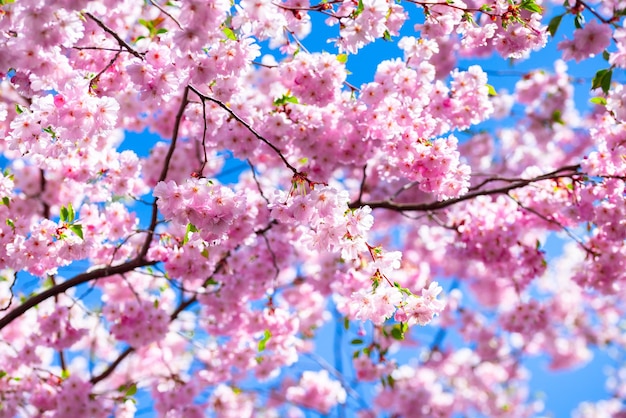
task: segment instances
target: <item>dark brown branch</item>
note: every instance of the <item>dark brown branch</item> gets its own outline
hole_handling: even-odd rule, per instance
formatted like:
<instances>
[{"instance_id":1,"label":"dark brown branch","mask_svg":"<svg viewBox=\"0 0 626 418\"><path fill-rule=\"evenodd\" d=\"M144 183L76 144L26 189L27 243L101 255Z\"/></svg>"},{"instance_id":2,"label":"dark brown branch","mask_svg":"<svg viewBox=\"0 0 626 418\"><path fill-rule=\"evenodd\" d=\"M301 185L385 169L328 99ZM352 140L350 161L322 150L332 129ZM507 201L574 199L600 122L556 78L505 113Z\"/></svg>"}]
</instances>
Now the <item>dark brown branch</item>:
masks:
<instances>
[{"instance_id":1,"label":"dark brown branch","mask_svg":"<svg viewBox=\"0 0 626 418\"><path fill-rule=\"evenodd\" d=\"M180 125L184 114L185 109L188 103L188 99L189 87L186 87L183 96L182 101L175 120L172 137L172 140L166 156L161 174L157 183L165 180L169 169L169 165L173 155L178 139ZM158 211L157 200L156 197L152 204L151 222L147 232L148 236L147 236L139 255L139 258L144 258L149 250L158 220Z\"/></svg>"},{"instance_id":2,"label":"dark brown branch","mask_svg":"<svg viewBox=\"0 0 626 418\"><path fill-rule=\"evenodd\" d=\"M254 166L250 161L248 158L246 161L247 162L249 166L254 180L256 184L258 190L261 196L269 206L270 202L269 200L265 195L256 174Z\"/></svg>"},{"instance_id":3,"label":"dark brown branch","mask_svg":"<svg viewBox=\"0 0 626 418\"><path fill-rule=\"evenodd\" d=\"M116 32L111 29L99 19L89 12L84 12L84 14L94 21L101 28L115 38L119 45L138 58L144 60L143 55L138 52L119 36Z\"/></svg>"},{"instance_id":4,"label":"dark brown branch","mask_svg":"<svg viewBox=\"0 0 626 418\"><path fill-rule=\"evenodd\" d=\"M216 104L227 112L236 120L240 123L251 133L258 139L270 147L279 157L288 168L292 171L294 175L302 175L297 169L288 162L282 153L282 151L260 134L249 124L239 116L229 107L221 101L212 97L205 95L193 86L189 85L188 88L192 91L202 100L208 100Z\"/></svg>"},{"instance_id":5,"label":"dark brown branch","mask_svg":"<svg viewBox=\"0 0 626 418\"><path fill-rule=\"evenodd\" d=\"M553 225L557 227L562 230L582 248L589 255L594 257L599 255L591 249L585 245L581 238L572 233L570 229L556 220L551 217L545 215L541 213L533 208L523 205L519 200L508 194L506 195L513 200L520 208L528 212L533 214L544 221Z\"/></svg>"},{"instance_id":6,"label":"dark brown branch","mask_svg":"<svg viewBox=\"0 0 626 418\"><path fill-rule=\"evenodd\" d=\"M158 9L164 14L169 17L172 21L174 21L179 28L179 29L183 30L183 28L180 22L172 15L168 12L154 0L150 0L150 3Z\"/></svg>"},{"instance_id":7,"label":"dark brown branch","mask_svg":"<svg viewBox=\"0 0 626 418\"><path fill-rule=\"evenodd\" d=\"M91 378L90 381L91 384L95 384L108 377L126 357L127 357L135 350L131 347L129 347L121 353L103 372L98 375Z\"/></svg>"},{"instance_id":8,"label":"dark brown branch","mask_svg":"<svg viewBox=\"0 0 626 418\"><path fill-rule=\"evenodd\" d=\"M70 279L56 285L38 294L31 297L6 315L0 319L0 330L7 326L30 309L50 298L60 294L72 288L89 281L109 276L128 272L138 268L156 264L154 261L148 261L139 257L122 264L115 266L108 266L80 274Z\"/></svg>"},{"instance_id":9,"label":"dark brown branch","mask_svg":"<svg viewBox=\"0 0 626 418\"><path fill-rule=\"evenodd\" d=\"M9 288L10 296L7 306L0 308L0 312L8 310L11 306L14 298L13 287L14 287L17 280L17 272L13 272L13 280Z\"/></svg>"},{"instance_id":10,"label":"dark brown branch","mask_svg":"<svg viewBox=\"0 0 626 418\"><path fill-rule=\"evenodd\" d=\"M100 76L110 68L115 62L121 53L122 51L121 46L120 48L116 53L114 56L106 66L91 79L90 84L90 90L95 90L97 87L97 83L99 80Z\"/></svg>"},{"instance_id":11,"label":"dark brown branch","mask_svg":"<svg viewBox=\"0 0 626 418\"><path fill-rule=\"evenodd\" d=\"M506 194L512 190L524 187L530 184L540 181L572 176L578 173L579 165L573 165L560 168L551 172L529 179L519 179L506 186L485 190L477 190L466 194L459 197L442 201L437 201L417 204L411 203L396 203L391 200L370 202L365 202L357 201L350 203L349 208L358 208L368 204L372 209L381 208L404 212L407 211L430 211L445 208L461 202L473 199L479 196Z\"/></svg>"}]
</instances>

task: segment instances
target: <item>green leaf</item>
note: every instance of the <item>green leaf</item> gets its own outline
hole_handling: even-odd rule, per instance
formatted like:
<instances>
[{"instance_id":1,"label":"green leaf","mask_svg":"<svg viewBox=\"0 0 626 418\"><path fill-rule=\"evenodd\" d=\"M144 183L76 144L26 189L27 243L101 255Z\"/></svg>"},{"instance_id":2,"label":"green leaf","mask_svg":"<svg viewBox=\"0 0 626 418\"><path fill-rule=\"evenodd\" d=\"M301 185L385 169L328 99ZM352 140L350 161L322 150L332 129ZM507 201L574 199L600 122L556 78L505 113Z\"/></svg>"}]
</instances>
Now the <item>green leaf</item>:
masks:
<instances>
[{"instance_id":1,"label":"green leaf","mask_svg":"<svg viewBox=\"0 0 626 418\"><path fill-rule=\"evenodd\" d=\"M389 31L387 30L384 31L382 39L385 41L391 42L393 40L391 35Z\"/></svg>"},{"instance_id":2,"label":"green leaf","mask_svg":"<svg viewBox=\"0 0 626 418\"><path fill-rule=\"evenodd\" d=\"M135 395L137 392L137 387L136 383L132 383L127 389L126 387L125 396L128 397Z\"/></svg>"},{"instance_id":3,"label":"green leaf","mask_svg":"<svg viewBox=\"0 0 626 418\"><path fill-rule=\"evenodd\" d=\"M81 240L85 240L84 239L82 228L82 225L76 224L74 224L69 226L69 229L77 235Z\"/></svg>"},{"instance_id":4,"label":"green leaf","mask_svg":"<svg viewBox=\"0 0 626 418\"><path fill-rule=\"evenodd\" d=\"M599 70L595 75L592 81L592 90L594 89L601 88L604 93L608 94L610 87L612 76L612 69L607 69Z\"/></svg>"},{"instance_id":5,"label":"green leaf","mask_svg":"<svg viewBox=\"0 0 626 418\"><path fill-rule=\"evenodd\" d=\"M16 103L15 105L15 109L17 114L22 114L23 112L23 110L20 105Z\"/></svg>"},{"instance_id":6,"label":"green leaf","mask_svg":"<svg viewBox=\"0 0 626 418\"><path fill-rule=\"evenodd\" d=\"M61 222L67 222L68 216L68 210L66 207L62 207L60 210L60 218Z\"/></svg>"},{"instance_id":7,"label":"green leaf","mask_svg":"<svg viewBox=\"0 0 626 418\"><path fill-rule=\"evenodd\" d=\"M552 122L555 123L562 125L566 124L565 123L562 118L562 112L558 109L553 112L551 119Z\"/></svg>"},{"instance_id":8,"label":"green leaf","mask_svg":"<svg viewBox=\"0 0 626 418\"><path fill-rule=\"evenodd\" d=\"M261 352L265 350L267 342L268 342L271 337L271 333L269 330L265 330L262 339L259 341L258 346L258 351Z\"/></svg>"},{"instance_id":9,"label":"green leaf","mask_svg":"<svg viewBox=\"0 0 626 418\"><path fill-rule=\"evenodd\" d=\"M2 198L2 204L6 206L10 206L10 201L9 197L6 196Z\"/></svg>"},{"instance_id":10,"label":"green leaf","mask_svg":"<svg viewBox=\"0 0 626 418\"><path fill-rule=\"evenodd\" d=\"M574 25L576 28L577 29L582 29L584 21L584 16L583 18L582 14L577 14L574 20Z\"/></svg>"},{"instance_id":11,"label":"green leaf","mask_svg":"<svg viewBox=\"0 0 626 418\"><path fill-rule=\"evenodd\" d=\"M590 99L590 102L594 104L606 106L607 102L606 98L598 96Z\"/></svg>"},{"instance_id":12,"label":"green leaf","mask_svg":"<svg viewBox=\"0 0 626 418\"><path fill-rule=\"evenodd\" d=\"M523 0L521 4L520 3L520 8L534 13L542 13L543 11L542 7L541 7L535 3L535 0Z\"/></svg>"},{"instance_id":13,"label":"green leaf","mask_svg":"<svg viewBox=\"0 0 626 418\"><path fill-rule=\"evenodd\" d=\"M346 63L348 59L348 55L346 54L338 54L336 57L337 61L341 63Z\"/></svg>"},{"instance_id":14,"label":"green leaf","mask_svg":"<svg viewBox=\"0 0 626 418\"><path fill-rule=\"evenodd\" d=\"M188 223L186 227L186 231L183 240L183 245L187 243L189 241L190 235L190 234L194 232L198 232L197 226L196 228L194 224Z\"/></svg>"},{"instance_id":15,"label":"green leaf","mask_svg":"<svg viewBox=\"0 0 626 418\"><path fill-rule=\"evenodd\" d=\"M344 321L344 329L347 330L349 329L350 322L347 316L346 318L345 316Z\"/></svg>"},{"instance_id":16,"label":"green leaf","mask_svg":"<svg viewBox=\"0 0 626 418\"><path fill-rule=\"evenodd\" d=\"M11 219L7 218L5 221L6 225L7 225L13 229L15 229L15 227L14 223Z\"/></svg>"},{"instance_id":17,"label":"green leaf","mask_svg":"<svg viewBox=\"0 0 626 418\"><path fill-rule=\"evenodd\" d=\"M607 61L608 61L610 57L610 53L606 50L604 50L602 54L603 59Z\"/></svg>"},{"instance_id":18,"label":"green leaf","mask_svg":"<svg viewBox=\"0 0 626 418\"><path fill-rule=\"evenodd\" d=\"M2 378L6 376L7 374L8 373L2 370L0 370L0 378Z\"/></svg>"},{"instance_id":19,"label":"green leaf","mask_svg":"<svg viewBox=\"0 0 626 418\"><path fill-rule=\"evenodd\" d=\"M298 104L299 102L297 98L296 97L289 94L284 94L279 98L273 101L274 106L282 106L287 104L288 103Z\"/></svg>"},{"instance_id":20,"label":"green leaf","mask_svg":"<svg viewBox=\"0 0 626 418\"><path fill-rule=\"evenodd\" d=\"M227 38L231 40L236 41L237 39L237 37L234 31L230 28L226 26L224 26L222 30L222 31Z\"/></svg>"},{"instance_id":21,"label":"green leaf","mask_svg":"<svg viewBox=\"0 0 626 418\"><path fill-rule=\"evenodd\" d=\"M486 84L486 85L488 89L488 94L490 97L497 96L497 92L493 86L489 84Z\"/></svg>"},{"instance_id":22,"label":"green leaf","mask_svg":"<svg viewBox=\"0 0 626 418\"><path fill-rule=\"evenodd\" d=\"M67 222L69 223L73 223L75 219L75 212L70 202L67 207Z\"/></svg>"},{"instance_id":23,"label":"green leaf","mask_svg":"<svg viewBox=\"0 0 626 418\"><path fill-rule=\"evenodd\" d=\"M551 19L548 25L548 31L552 37L554 37L560 25L562 19L564 15L558 15Z\"/></svg>"},{"instance_id":24,"label":"green leaf","mask_svg":"<svg viewBox=\"0 0 626 418\"><path fill-rule=\"evenodd\" d=\"M68 379L70 377L70 373L68 369L63 369L61 373L61 378L64 380Z\"/></svg>"},{"instance_id":25,"label":"green leaf","mask_svg":"<svg viewBox=\"0 0 626 418\"><path fill-rule=\"evenodd\" d=\"M362 13L364 9L364 4L362 0L359 0L358 3L357 9L354 12L352 17L356 17Z\"/></svg>"},{"instance_id":26,"label":"green leaf","mask_svg":"<svg viewBox=\"0 0 626 418\"><path fill-rule=\"evenodd\" d=\"M358 338L351 340L350 344L356 345L364 343L363 342L363 340Z\"/></svg>"},{"instance_id":27,"label":"green leaf","mask_svg":"<svg viewBox=\"0 0 626 418\"><path fill-rule=\"evenodd\" d=\"M403 340L404 338L404 334L401 330L401 329L394 326L391 330L391 335L394 339L399 340Z\"/></svg>"},{"instance_id":28,"label":"green leaf","mask_svg":"<svg viewBox=\"0 0 626 418\"><path fill-rule=\"evenodd\" d=\"M494 9L490 6L486 4L484 4L480 7L480 11L487 12L489 12L493 10Z\"/></svg>"}]
</instances>

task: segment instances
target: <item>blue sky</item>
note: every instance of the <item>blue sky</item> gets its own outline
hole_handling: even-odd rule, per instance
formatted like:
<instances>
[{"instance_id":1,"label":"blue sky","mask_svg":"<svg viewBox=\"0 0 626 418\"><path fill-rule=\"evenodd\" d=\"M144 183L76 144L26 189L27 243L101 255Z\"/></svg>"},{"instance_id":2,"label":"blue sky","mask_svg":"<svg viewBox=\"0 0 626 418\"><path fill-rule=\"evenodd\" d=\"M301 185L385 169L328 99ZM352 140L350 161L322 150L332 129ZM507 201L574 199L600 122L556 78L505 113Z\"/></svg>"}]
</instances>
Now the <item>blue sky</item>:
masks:
<instances>
[{"instance_id":1,"label":"blue sky","mask_svg":"<svg viewBox=\"0 0 626 418\"><path fill-rule=\"evenodd\" d=\"M596 353L592 362L582 368L576 370L556 373L547 371L547 359L540 357L528 360L524 363L532 371L531 394L536 394L544 399L546 407L546 416L562 417L567 416L581 401L605 399L608 395L604 387L605 379L605 368L611 361L605 353ZM347 67L352 73L347 80L357 86L372 79L378 63L383 60L402 56L402 52L396 45L397 38L392 42L378 41L360 51L358 55L349 57ZM547 49L531 55L530 59L514 64L497 57L477 61L483 68L494 72L505 71L526 71L547 66L549 71L555 57L560 55L555 47L556 42L551 42ZM592 77L596 70L603 68L601 60L596 59L577 65L570 64L573 77L588 80L577 86L577 106L588 107L588 93ZM336 36L336 27L322 31L322 35L315 35L318 29L324 28L323 19L318 15L314 20L313 34L302 41L310 51L328 50L335 53L334 47L324 41L329 37ZM335 323L330 323L321 329L317 338L318 354L332 365L336 364L331 343L337 336ZM148 133L129 133L122 147L135 149L140 156L145 156L158 138ZM498 89L506 88L511 92L518 77L504 74L490 76L490 83ZM560 41L567 34L571 34L574 26L564 18L563 24L556 37ZM351 328L342 338L346 348L351 339L356 337L357 324L353 324ZM412 21L405 23L403 34L414 35L413 26L416 22ZM350 378L350 352L344 352L343 363ZM226 166L227 170L240 166L244 170L247 166L238 161L230 160ZM236 181L236 171L222 177L223 182ZM309 359L303 362L314 369L319 368L315 361ZM416 15L420 14L412 4L406 7ZM459 66L466 67L471 62L463 61ZM372 387L365 386L365 391L369 391ZM274 53L265 48L264 53ZM434 328L425 332L435 333ZM148 404L143 404L143 411ZM145 417L151 414L146 411ZM27 279L20 283L28 283Z\"/></svg>"}]
</instances>

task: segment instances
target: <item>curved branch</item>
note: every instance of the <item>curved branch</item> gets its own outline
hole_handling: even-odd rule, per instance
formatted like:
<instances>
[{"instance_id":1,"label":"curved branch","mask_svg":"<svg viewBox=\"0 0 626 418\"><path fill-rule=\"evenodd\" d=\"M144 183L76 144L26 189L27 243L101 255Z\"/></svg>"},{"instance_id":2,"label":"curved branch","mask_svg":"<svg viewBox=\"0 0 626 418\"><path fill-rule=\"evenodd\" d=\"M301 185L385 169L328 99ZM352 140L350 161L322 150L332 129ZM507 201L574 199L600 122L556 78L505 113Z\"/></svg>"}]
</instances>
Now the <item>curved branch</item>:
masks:
<instances>
[{"instance_id":1,"label":"curved branch","mask_svg":"<svg viewBox=\"0 0 626 418\"><path fill-rule=\"evenodd\" d=\"M203 101L208 100L216 104L227 112L236 120L240 123L251 133L258 139L270 147L279 157L288 168L292 171L294 175L302 175L297 169L288 162L282 153L282 151L260 134L249 124L239 116L229 107L221 101L212 97L205 95L191 85L187 87L192 91Z\"/></svg>"},{"instance_id":2,"label":"curved branch","mask_svg":"<svg viewBox=\"0 0 626 418\"><path fill-rule=\"evenodd\" d=\"M125 273L133 270L137 268L156 264L156 261L148 261L142 258L136 258L126 263L115 266L108 266L80 274L68 280L58 284L38 294L31 297L14 309L7 313L4 317L0 318L0 330L7 326L30 309L41 303L49 298L54 297L62 293L71 288L93 280L113 275Z\"/></svg>"},{"instance_id":3,"label":"curved branch","mask_svg":"<svg viewBox=\"0 0 626 418\"><path fill-rule=\"evenodd\" d=\"M189 87L186 87L183 94L182 101L175 120L172 137L172 141L169 148L166 156L161 174L157 183L164 181L166 179L172 157L177 143L181 121L186 107L189 102L188 99ZM139 258L144 258L148 253L150 246L158 220L158 214L157 199L155 198L152 204L152 209L150 225L147 232L148 234L139 254Z\"/></svg>"},{"instance_id":4,"label":"curved branch","mask_svg":"<svg viewBox=\"0 0 626 418\"><path fill-rule=\"evenodd\" d=\"M479 196L502 194L506 194L512 190L524 187L530 184L540 181L572 176L577 174L581 165L570 165L530 179L507 179L511 184L493 189L483 190L477 190L453 199L423 203L396 203L392 200L368 202L355 201L350 203L349 207L354 209L366 205L370 206L372 209L381 208L403 212L410 211L430 211L445 208L464 201L470 200Z\"/></svg>"},{"instance_id":5,"label":"curved branch","mask_svg":"<svg viewBox=\"0 0 626 418\"><path fill-rule=\"evenodd\" d=\"M144 60L143 55L138 52L133 48L125 41L114 31L105 24L99 19L89 12L85 12L83 13L92 20L106 32L115 38L119 45L138 58Z\"/></svg>"}]
</instances>

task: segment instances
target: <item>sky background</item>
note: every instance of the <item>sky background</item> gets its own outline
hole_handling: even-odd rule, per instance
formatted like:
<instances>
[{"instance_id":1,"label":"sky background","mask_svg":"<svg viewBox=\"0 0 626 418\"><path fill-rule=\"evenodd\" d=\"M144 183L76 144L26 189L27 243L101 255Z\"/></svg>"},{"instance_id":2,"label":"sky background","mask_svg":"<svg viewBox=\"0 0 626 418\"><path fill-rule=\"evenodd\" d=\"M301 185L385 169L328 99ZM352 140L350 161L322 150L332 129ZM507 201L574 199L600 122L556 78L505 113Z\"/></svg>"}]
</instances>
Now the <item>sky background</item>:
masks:
<instances>
[{"instance_id":1,"label":"sky background","mask_svg":"<svg viewBox=\"0 0 626 418\"><path fill-rule=\"evenodd\" d=\"M606 368L612 363L606 353L595 352L594 359L584 367L572 371L552 372L547 370L548 359L541 357L533 358L524 362L532 374L530 389L532 394L544 400L546 413L542 416L565 417L583 401L595 401L610 397L605 389ZM511 93L520 75L511 75L512 72L541 68L552 70L554 59L561 55L556 49L556 42L550 42L547 48L533 55L527 60L513 64L498 57L473 61L461 61L459 66L463 68L473 63L477 63L490 73L489 82L497 89L505 88ZM358 324L353 324L348 332L344 331L333 322L329 322L320 331L317 338L317 354L322 358L303 358L302 364L313 370L320 369L320 363L325 361L334 366L336 362L333 349L336 338L342 339L344 350L342 359L347 381L352 379L351 359L352 349L348 342L357 336ZM378 41L361 50L358 55L349 57L347 67L352 72L347 81L357 86L372 80L378 63L385 59L402 57L402 52L397 46L397 37L393 42ZM589 89L593 75L598 69L604 68L601 60L595 59L579 65L568 64L574 77L582 81L577 87L577 107L588 108ZM314 17L313 33L301 41L311 51L322 51L336 52L335 48L326 42L327 38L336 36L336 27L327 29L323 22L323 18L318 15ZM122 147L134 149L140 156L147 156L149 150L159 138L147 132L137 134L128 132ZM224 183L236 181L239 169L248 169L246 164L236 160L228 160L224 168L229 172L217 178ZM563 40L566 34L571 37L573 26L570 19L565 18L556 36L556 40ZM141 394L138 416L152 416L151 406L145 393ZM418 21L414 19L404 25L403 34L415 36L413 25ZM360 385L359 392L371 401L372 385ZM436 332L436 328L426 327L416 331L432 338ZM403 3L414 16L421 16L420 12L412 5ZM29 281L23 278L17 290L27 290ZM263 53L277 53L264 47ZM408 351L403 357L415 357ZM304 369L299 366L288 373ZM310 411L309 416L321 416ZM449 283L444 281L443 285L445 290ZM1 165L5 165L7 160L0 160ZM145 219L145 214L139 212L140 216ZM556 245L552 250L557 253Z\"/></svg>"}]
</instances>

